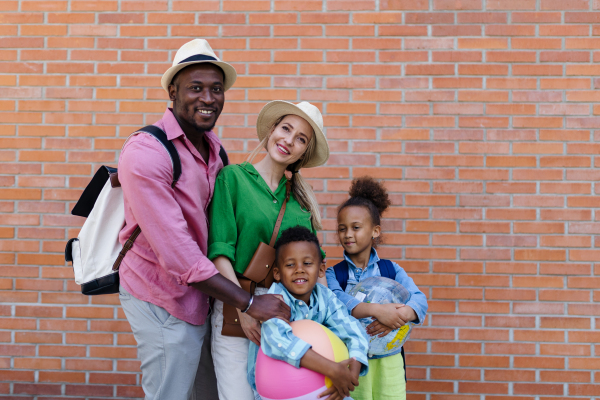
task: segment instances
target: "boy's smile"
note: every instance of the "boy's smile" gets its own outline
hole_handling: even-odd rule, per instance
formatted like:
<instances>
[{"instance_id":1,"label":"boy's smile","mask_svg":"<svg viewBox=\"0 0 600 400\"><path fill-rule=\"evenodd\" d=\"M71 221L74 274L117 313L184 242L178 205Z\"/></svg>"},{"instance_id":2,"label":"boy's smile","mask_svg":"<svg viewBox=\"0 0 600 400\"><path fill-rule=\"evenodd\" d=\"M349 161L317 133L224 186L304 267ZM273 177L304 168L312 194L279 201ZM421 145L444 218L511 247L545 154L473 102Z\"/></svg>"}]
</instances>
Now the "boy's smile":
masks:
<instances>
[{"instance_id":1,"label":"boy's smile","mask_svg":"<svg viewBox=\"0 0 600 400\"><path fill-rule=\"evenodd\" d=\"M274 278L282 283L285 288L297 299L309 304L312 291L319 277L323 277L325 272L321 260L320 250L314 243L303 241L299 241L286 244L280 247L274 270Z\"/></svg>"}]
</instances>

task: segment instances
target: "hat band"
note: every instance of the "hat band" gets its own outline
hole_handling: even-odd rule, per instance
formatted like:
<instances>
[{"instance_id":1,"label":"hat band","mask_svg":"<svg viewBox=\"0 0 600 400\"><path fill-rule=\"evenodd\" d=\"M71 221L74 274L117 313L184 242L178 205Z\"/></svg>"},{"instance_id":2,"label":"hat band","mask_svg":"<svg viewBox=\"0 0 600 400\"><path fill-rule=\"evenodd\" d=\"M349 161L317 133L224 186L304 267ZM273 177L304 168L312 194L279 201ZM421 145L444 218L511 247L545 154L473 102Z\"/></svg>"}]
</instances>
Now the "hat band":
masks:
<instances>
[{"instance_id":1,"label":"hat band","mask_svg":"<svg viewBox=\"0 0 600 400\"><path fill-rule=\"evenodd\" d=\"M219 61L214 57L210 56L201 54L197 54L189 57L183 60L178 63L179 64L185 63L193 61Z\"/></svg>"}]
</instances>

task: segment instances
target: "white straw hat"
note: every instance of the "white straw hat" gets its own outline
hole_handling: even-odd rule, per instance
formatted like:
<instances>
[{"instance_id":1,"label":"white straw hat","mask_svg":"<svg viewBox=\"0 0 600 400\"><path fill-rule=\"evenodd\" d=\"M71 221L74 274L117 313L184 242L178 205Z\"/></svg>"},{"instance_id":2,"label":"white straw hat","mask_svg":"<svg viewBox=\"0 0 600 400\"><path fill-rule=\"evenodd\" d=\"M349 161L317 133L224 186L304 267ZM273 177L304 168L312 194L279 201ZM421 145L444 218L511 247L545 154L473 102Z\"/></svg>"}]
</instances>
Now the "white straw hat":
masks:
<instances>
[{"instance_id":1,"label":"white straw hat","mask_svg":"<svg viewBox=\"0 0 600 400\"><path fill-rule=\"evenodd\" d=\"M187 66L198 63L211 63L221 68L224 74L224 90L227 91L236 81L237 74L234 68L229 64L220 60L216 55L209 44L205 39L195 39L184 44L177 52L174 58L172 66L163 75L161 81L162 86L168 93L168 87L176 73Z\"/></svg>"},{"instance_id":2,"label":"white straw hat","mask_svg":"<svg viewBox=\"0 0 600 400\"><path fill-rule=\"evenodd\" d=\"M281 117L289 114L300 116L310 124L314 131L316 143L316 147L311 159L306 162L303 167L307 168L319 166L325 163L329 157L329 149L326 137L323 131L323 119L321 113L317 107L305 101L297 104L280 100L276 100L268 103L263 107L259 114L257 121L257 132L259 140L262 141L270 132L275 122Z\"/></svg>"}]
</instances>

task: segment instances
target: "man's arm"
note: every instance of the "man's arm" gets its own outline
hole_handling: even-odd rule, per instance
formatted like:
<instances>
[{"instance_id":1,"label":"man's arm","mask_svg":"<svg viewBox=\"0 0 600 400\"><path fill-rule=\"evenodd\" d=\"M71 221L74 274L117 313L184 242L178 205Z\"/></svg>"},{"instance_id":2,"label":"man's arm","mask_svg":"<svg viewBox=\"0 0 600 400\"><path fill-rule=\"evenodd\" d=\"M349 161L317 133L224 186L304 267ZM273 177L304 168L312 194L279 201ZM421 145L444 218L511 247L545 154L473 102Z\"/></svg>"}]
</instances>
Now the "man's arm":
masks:
<instances>
[{"instance_id":1,"label":"man's arm","mask_svg":"<svg viewBox=\"0 0 600 400\"><path fill-rule=\"evenodd\" d=\"M201 282L191 283L192 286L213 297L237 308L237 309L245 310L250 300L250 294L245 291L225 277L221 274L217 274L206 280ZM272 318L278 318L289 322L290 314L290 307L274 295L265 294L260 296L255 296L251 307L246 313L259 321L266 321Z\"/></svg>"},{"instance_id":2,"label":"man's arm","mask_svg":"<svg viewBox=\"0 0 600 400\"><path fill-rule=\"evenodd\" d=\"M173 275L179 284L193 286L207 294L243 310L248 306L250 295L220 274L212 263L202 252L189 233L187 223L179 205L175 200L172 186L172 166L167 154L154 138L141 134L128 143L120 158L119 167L119 176L125 197L129 199L129 206L146 239L157 257L161 267ZM257 296L247 314L262 321L272 318L289 318L289 308L278 299L271 296ZM151 168L146 167L151 164Z\"/></svg>"}]
</instances>

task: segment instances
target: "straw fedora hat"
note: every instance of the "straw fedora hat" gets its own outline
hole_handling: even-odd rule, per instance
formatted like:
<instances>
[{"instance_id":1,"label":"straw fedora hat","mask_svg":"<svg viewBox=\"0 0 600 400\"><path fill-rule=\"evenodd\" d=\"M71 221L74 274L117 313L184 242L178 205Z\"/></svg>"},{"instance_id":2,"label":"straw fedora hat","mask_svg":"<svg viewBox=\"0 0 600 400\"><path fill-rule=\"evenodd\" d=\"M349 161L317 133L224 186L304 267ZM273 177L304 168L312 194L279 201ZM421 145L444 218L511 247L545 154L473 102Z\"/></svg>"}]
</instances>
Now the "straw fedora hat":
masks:
<instances>
[{"instance_id":1,"label":"straw fedora hat","mask_svg":"<svg viewBox=\"0 0 600 400\"><path fill-rule=\"evenodd\" d=\"M177 52L174 58L172 66L164 73L161 79L161 85L168 93L168 87L175 75L182 69L193 64L202 63L211 63L221 68L224 74L224 90L226 91L235 83L237 75L236 70L229 64L220 60L216 55L209 44L205 39L195 39L184 44Z\"/></svg>"},{"instance_id":2,"label":"straw fedora hat","mask_svg":"<svg viewBox=\"0 0 600 400\"><path fill-rule=\"evenodd\" d=\"M268 103L263 107L259 114L257 121L257 132L259 140L262 141L270 132L274 124L280 117L291 114L299 116L306 120L314 130L316 143L315 151L311 158L303 167L308 168L319 166L325 163L329 157L329 149L326 137L323 131L323 119L321 113L317 107L305 101L297 104L280 100L276 100Z\"/></svg>"}]
</instances>

